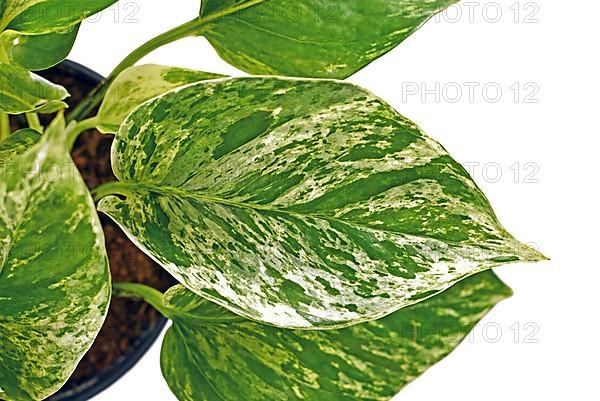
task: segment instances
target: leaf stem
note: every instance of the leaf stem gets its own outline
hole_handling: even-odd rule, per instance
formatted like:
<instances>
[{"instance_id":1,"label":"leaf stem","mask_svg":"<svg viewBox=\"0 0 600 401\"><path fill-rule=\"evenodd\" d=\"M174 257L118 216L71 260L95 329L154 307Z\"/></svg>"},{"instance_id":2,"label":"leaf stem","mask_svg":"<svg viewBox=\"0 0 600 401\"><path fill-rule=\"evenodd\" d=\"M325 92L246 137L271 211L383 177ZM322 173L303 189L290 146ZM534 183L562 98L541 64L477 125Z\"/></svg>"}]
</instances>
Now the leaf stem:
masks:
<instances>
[{"instance_id":1,"label":"leaf stem","mask_svg":"<svg viewBox=\"0 0 600 401\"><path fill-rule=\"evenodd\" d=\"M67 144L69 149L73 149L72 148L75 142L79 135L85 131L96 128L99 124L99 120L97 116L95 117L89 118L78 122L72 129L70 129L67 135Z\"/></svg>"},{"instance_id":2,"label":"leaf stem","mask_svg":"<svg viewBox=\"0 0 600 401\"><path fill-rule=\"evenodd\" d=\"M8 114L4 112L0 112L0 140L2 140L6 138L10 135L11 132L9 115Z\"/></svg>"},{"instance_id":3,"label":"leaf stem","mask_svg":"<svg viewBox=\"0 0 600 401\"><path fill-rule=\"evenodd\" d=\"M133 298L142 299L153 307L166 317L171 319L172 315L171 310L163 304L163 294L159 291L151 287L142 284L130 283L113 283L113 294L118 297Z\"/></svg>"},{"instance_id":4,"label":"leaf stem","mask_svg":"<svg viewBox=\"0 0 600 401\"><path fill-rule=\"evenodd\" d=\"M91 191L94 201L97 202L103 198L109 195L121 195L126 196L130 194L130 190L128 188L128 184L118 181L111 181L113 182L108 182L101 185Z\"/></svg>"},{"instance_id":5,"label":"leaf stem","mask_svg":"<svg viewBox=\"0 0 600 401\"><path fill-rule=\"evenodd\" d=\"M39 118L37 114L38 113L26 113L26 118L29 128L33 129L41 133L42 133L44 129L40 122Z\"/></svg>"},{"instance_id":6,"label":"leaf stem","mask_svg":"<svg viewBox=\"0 0 600 401\"><path fill-rule=\"evenodd\" d=\"M110 84L121 72L130 67L151 52L163 46L188 36L197 36L200 34L199 30L204 23L200 18L196 18L172 29L157 36L143 44L132 52L116 66L106 79L101 82L68 116L68 121L75 120L86 117L90 114L92 110L100 104Z\"/></svg>"}]
</instances>

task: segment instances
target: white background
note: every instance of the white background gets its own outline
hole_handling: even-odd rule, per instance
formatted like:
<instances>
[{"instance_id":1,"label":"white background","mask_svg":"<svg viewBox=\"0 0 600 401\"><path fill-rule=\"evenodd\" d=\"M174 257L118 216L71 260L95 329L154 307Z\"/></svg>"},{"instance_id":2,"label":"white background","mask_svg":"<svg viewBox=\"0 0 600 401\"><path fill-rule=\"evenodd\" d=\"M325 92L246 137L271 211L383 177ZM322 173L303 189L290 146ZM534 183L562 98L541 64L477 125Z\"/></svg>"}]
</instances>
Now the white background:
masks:
<instances>
[{"instance_id":1,"label":"white background","mask_svg":"<svg viewBox=\"0 0 600 401\"><path fill-rule=\"evenodd\" d=\"M401 392L396 400L432 400L438 398L467 401L521 399L598 401L599 328L596 292L599 280L597 254L598 240L598 122L600 89L598 51L600 3L593 1L528 1L500 0L465 3L431 22L396 49L350 79L381 96L445 146L457 160L473 168L473 176L489 198L504 225L522 241L534 244L553 260L535 265L510 265L497 270L499 275L515 290L515 296L499 305L455 352ZM71 58L106 75L125 55L145 40L187 20L197 13L199 0L156 1L146 0L123 1L102 14L97 22L84 24ZM174 400L160 374L158 342L140 364L95 401L143 400ZM236 75L243 74L221 61L202 38L188 38L155 52L144 61ZM477 83L472 100L466 83ZM434 92L422 99L421 85ZM493 102L497 88L503 89L499 101ZM457 86L463 89L462 98L456 102ZM495 24L497 9L503 14ZM439 100L434 96L439 83Z\"/></svg>"}]
</instances>

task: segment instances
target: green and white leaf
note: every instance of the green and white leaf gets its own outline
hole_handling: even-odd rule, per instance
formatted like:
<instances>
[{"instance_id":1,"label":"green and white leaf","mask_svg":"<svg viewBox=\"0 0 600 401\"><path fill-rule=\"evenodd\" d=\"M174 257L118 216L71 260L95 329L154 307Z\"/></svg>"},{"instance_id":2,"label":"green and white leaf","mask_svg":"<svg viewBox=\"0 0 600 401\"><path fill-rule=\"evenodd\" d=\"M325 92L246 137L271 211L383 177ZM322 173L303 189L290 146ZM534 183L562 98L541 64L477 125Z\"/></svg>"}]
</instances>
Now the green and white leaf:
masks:
<instances>
[{"instance_id":1,"label":"green and white leaf","mask_svg":"<svg viewBox=\"0 0 600 401\"><path fill-rule=\"evenodd\" d=\"M94 340L105 318L110 297L110 279L102 229L88 190L72 162L67 149L64 131L49 130L42 138L30 131L18 131L0 145L0 155L4 161L0 178L0 386L7 401L41 401L55 392L64 384ZM15 146L9 149L7 143Z\"/></svg>"},{"instance_id":2,"label":"green and white leaf","mask_svg":"<svg viewBox=\"0 0 600 401\"><path fill-rule=\"evenodd\" d=\"M36 35L22 34L12 30L7 30L0 34L0 42L6 63L20 66L31 71L43 70L51 67L59 63L67 57L74 43L79 29L79 25L75 25L64 32L60 32Z\"/></svg>"},{"instance_id":3,"label":"green and white leaf","mask_svg":"<svg viewBox=\"0 0 600 401\"><path fill-rule=\"evenodd\" d=\"M43 34L63 32L68 29L78 24L85 19L103 10L116 2L118 0L104 0L69 2L62 0L5 0L0 3L2 7L2 16L0 19L0 31L10 29L21 33L32 34Z\"/></svg>"},{"instance_id":4,"label":"green and white leaf","mask_svg":"<svg viewBox=\"0 0 600 401\"><path fill-rule=\"evenodd\" d=\"M121 182L105 188L98 195L121 194L102 198L98 209L112 217L136 243L190 290L247 318L281 327L304 328L332 328L377 319L439 292L467 276L507 262L540 260L544 256L517 241L501 227L487 200L465 170L437 143L380 99L358 87L338 81L287 79L261 77L226 79L195 84L171 91L139 106L122 125L113 145L113 171Z\"/></svg>"},{"instance_id":5,"label":"green and white leaf","mask_svg":"<svg viewBox=\"0 0 600 401\"><path fill-rule=\"evenodd\" d=\"M7 64L0 64L0 111L12 114L18 114L26 112L52 113L68 107L63 101L69 95L65 88L59 85L54 84L39 76L30 72L23 68Z\"/></svg>"},{"instance_id":6,"label":"green and white leaf","mask_svg":"<svg viewBox=\"0 0 600 401\"><path fill-rule=\"evenodd\" d=\"M455 349L479 320L498 302L510 296L511 292L490 270L466 279L445 292L423 302L397 312L383 319L340 330L322 331L298 331L274 328L251 322L225 322L226 317L235 318L231 313L194 295L180 286L172 288L166 295L165 305L175 309L173 325L166 333L161 354L161 363L163 374L172 391L180 401L262 401L269 400L338 401L389 401L397 392Z\"/></svg>"},{"instance_id":7,"label":"green and white leaf","mask_svg":"<svg viewBox=\"0 0 600 401\"><path fill-rule=\"evenodd\" d=\"M344 78L358 71L371 62L390 51L417 30L432 16L453 4L459 0L344 0L332 2L287 0L203 0L196 33L205 36L225 61L251 74L280 75L311 77Z\"/></svg>"},{"instance_id":8,"label":"green and white leaf","mask_svg":"<svg viewBox=\"0 0 600 401\"><path fill-rule=\"evenodd\" d=\"M41 138L41 134L33 129L26 128L17 131L10 135L5 139L0 142L0 170L5 165L10 162L11 159L25 151L37 143Z\"/></svg>"},{"instance_id":9,"label":"green and white leaf","mask_svg":"<svg viewBox=\"0 0 600 401\"><path fill-rule=\"evenodd\" d=\"M221 75L175 67L149 64L131 67L119 74L109 87L101 105L98 115L99 130L104 133L116 133L124 120L134 109L145 101L179 87L196 82L225 77Z\"/></svg>"}]
</instances>

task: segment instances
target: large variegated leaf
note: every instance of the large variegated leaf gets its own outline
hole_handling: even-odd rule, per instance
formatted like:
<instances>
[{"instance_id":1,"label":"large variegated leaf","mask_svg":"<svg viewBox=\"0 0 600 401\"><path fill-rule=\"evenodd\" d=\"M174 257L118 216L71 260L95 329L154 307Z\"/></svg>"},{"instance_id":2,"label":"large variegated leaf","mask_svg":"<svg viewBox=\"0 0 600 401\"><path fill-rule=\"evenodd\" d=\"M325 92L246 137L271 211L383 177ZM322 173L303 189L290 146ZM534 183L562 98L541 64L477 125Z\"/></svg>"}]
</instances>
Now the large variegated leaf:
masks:
<instances>
[{"instance_id":1,"label":"large variegated leaf","mask_svg":"<svg viewBox=\"0 0 600 401\"><path fill-rule=\"evenodd\" d=\"M51 113L67 107L62 100L69 96L68 92L62 86L56 85L39 76L32 73L23 68L7 64L0 64L0 111L12 114L17 114L34 111Z\"/></svg>"},{"instance_id":2,"label":"large variegated leaf","mask_svg":"<svg viewBox=\"0 0 600 401\"><path fill-rule=\"evenodd\" d=\"M20 131L10 136L7 141L12 141L12 150L0 143L0 155L4 160L0 177L0 386L3 398L9 401L24 401L41 400L58 390L71 374L81 358L91 345L105 318L110 296L110 280L102 230L89 193L69 156L65 136L60 124L54 124L41 139L29 131Z\"/></svg>"},{"instance_id":3,"label":"large variegated leaf","mask_svg":"<svg viewBox=\"0 0 600 401\"><path fill-rule=\"evenodd\" d=\"M98 196L114 193L101 201L98 208L116 220L137 244L191 290L247 318L279 326L301 328L339 327L376 319L443 290L467 276L506 262L539 260L543 256L512 238L499 224L489 204L465 170L419 128L375 96L355 86L337 81L262 78L227 79L195 84L168 93L142 104L124 122L113 146L113 171L122 182L103 189Z\"/></svg>"},{"instance_id":4,"label":"large variegated leaf","mask_svg":"<svg viewBox=\"0 0 600 401\"><path fill-rule=\"evenodd\" d=\"M398 391L456 348L476 323L497 303L511 294L510 290L489 270L466 279L449 290L426 301L400 311L378 321L365 323L341 330L323 331L299 331L280 329L249 322L236 322L229 312L194 295L180 286L170 290L166 295L166 305L175 309L173 326L169 329L164 339L161 357L162 372L171 389L180 401L257 401L274 400L333 401L383 401L391 399Z\"/></svg>"},{"instance_id":5,"label":"large variegated leaf","mask_svg":"<svg viewBox=\"0 0 600 401\"><path fill-rule=\"evenodd\" d=\"M175 67L149 64L131 67L123 71L110 85L101 105L98 115L99 130L104 133L116 133L120 125L132 110L147 100L181 86L196 82L225 77L221 75Z\"/></svg>"},{"instance_id":6,"label":"large variegated leaf","mask_svg":"<svg viewBox=\"0 0 600 401\"><path fill-rule=\"evenodd\" d=\"M203 0L197 30L209 40L224 60L243 70L256 74L343 78L352 74L398 45L414 32L433 15L459 0L343 0L334 2L285 0Z\"/></svg>"}]
</instances>

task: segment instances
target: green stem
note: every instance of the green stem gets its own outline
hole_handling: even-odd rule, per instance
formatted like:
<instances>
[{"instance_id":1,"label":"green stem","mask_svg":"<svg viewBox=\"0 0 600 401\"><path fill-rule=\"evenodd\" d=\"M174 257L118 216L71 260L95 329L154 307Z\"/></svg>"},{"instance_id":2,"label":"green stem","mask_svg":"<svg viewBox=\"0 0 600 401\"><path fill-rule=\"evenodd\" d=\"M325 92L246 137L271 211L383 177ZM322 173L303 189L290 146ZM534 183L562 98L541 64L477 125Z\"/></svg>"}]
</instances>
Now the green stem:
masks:
<instances>
[{"instance_id":1,"label":"green stem","mask_svg":"<svg viewBox=\"0 0 600 401\"><path fill-rule=\"evenodd\" d=\"M96 116L95 117L80 121L67 133L67 144L69 149L72 149L73 145L80 134L88 130L96 128L99 124L99 120Z\"/></svg>"},{"instance_id":2,"label":"green stem","mask_svg":"<svg viewBox=\"0 0 600 401\"><path fill-rule=\"evenodd\" d=\"M91 191L95 202L97 202L103 198L109 195L121 195L126 196L130 194L130 191L127 184L122 182L116 181L108 182L101 185Z\"/></svg>"},{"instance_id":3,"label":"green stem","mask_svg":"<svg viewBox=\"0 0 600 401\"><path fill-rule=\"evenodd\" d=\"M189 36L196 36L200 34L199 30L206 23L199 18L196 18L159 35L143 44L132 52L116 66L106 79L101 82L68 116L68 121L76 120L87 117L92 111L96 107L100 104L110 84L121 72L130 67L151 52L165 45Z\"/></svg>"},{"instance_id":4,"label":"green stem","mask_svg":"<svg viewBox=\"0 0 600 401\"><path fill-rule=\"evenodd\" d=\"M198 29L203 25L203 21L198 18L196 18L159 35L143 44L132 52L113 70L109 76L109 79L113 79L117 76L124 70L132 66L144 57L153 51L163 46L183 38L190 36L198 36Z\"/></svg>"},{"instance_id":5,"label":"green stem","mask_svg":"<svg viewBox=\"0 0 600 401\"><path fill-rule=\"evenodd\" d=\"M10 135L11 132L9 115L7 113L1 112L0 113L0 140L2 140L6 138Z\"/></svg>"},{"instance_id":6,"label":"green stem","mask_svg":"<svg viewBox=\"0 0 600 401\"><path fill-rule=\"evenodd\" d=\"M249 0L240 4L227 8L204 17L199 17L187 22L153 38L136 49L131 53L110 73L108 77L97 86L70 114L67 119L68 122L85 118L100 104L111 82L124 70L132 66L146 55L159 48L165 45L186 37L195 36L201 36L203 27L212 22L264 2L264 0Z\"/></svg>"},{"instance_id":7,"label":"green stem","mask_svg":"<svg viewBox=\"0 0 600 401\"><path fill-rule=\"evenodd\" d=\"M113 283L113 295L119 297L138 298L143 300L149 304L157 310L163 315L168 318L172 318L173 315L171 310L163 304L163 294L159 291L151 287L145 285L132 283Z\"/></svg>"},{"instance_id":8,"label":"green stem","mask_svg":"<svg viewBox=\"0 0 600 401\"><path fill-rule=\"evenodd\" d=\"M141 299L152 306L164 316L172 320L178 318L190 322L195 322L198 324L216 324L239 323L248 322L245 318L236 315L232 316L217 317L201 316L195 314L191 314L165 305L163 301L163 294L157 290L151 287L145 285L133 283L113 283L113 294L117 297L123 297Z\"/></svg>"},{"instance_id":9,"label":"green stem","mask_svg":"<svg viewBox=\"0 0 600 401\"><path fill-rule=\"evenodd\" d=\"M29 126L29 128L33 129L41 133L44 131L43 127L41 124L38 116L37 113L26 113L26 119Z\"/></svg>"}]
</instances>

